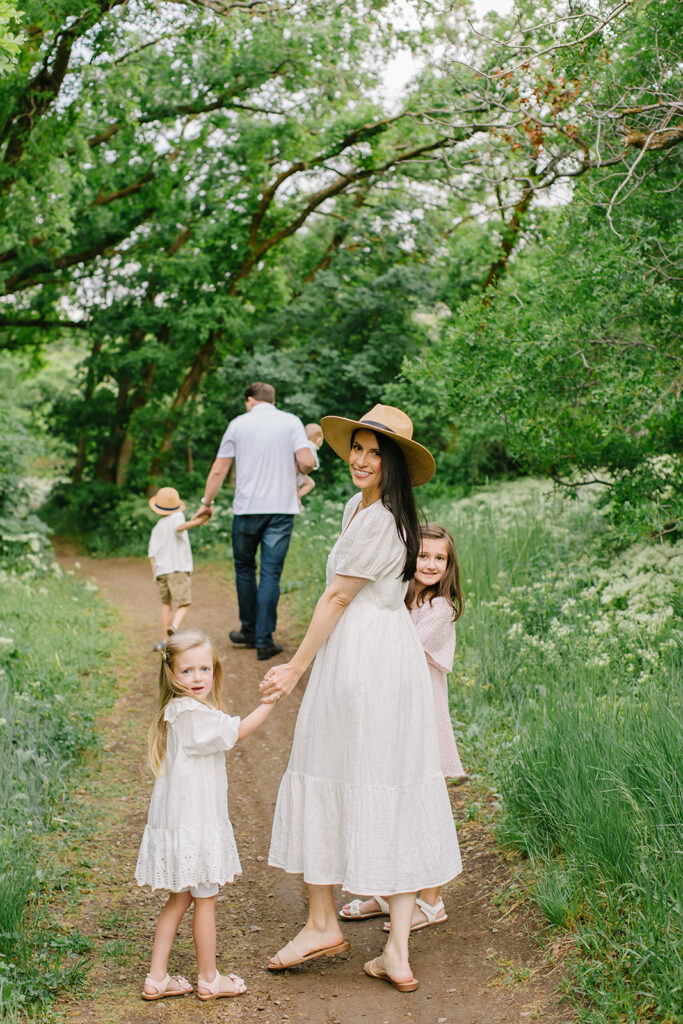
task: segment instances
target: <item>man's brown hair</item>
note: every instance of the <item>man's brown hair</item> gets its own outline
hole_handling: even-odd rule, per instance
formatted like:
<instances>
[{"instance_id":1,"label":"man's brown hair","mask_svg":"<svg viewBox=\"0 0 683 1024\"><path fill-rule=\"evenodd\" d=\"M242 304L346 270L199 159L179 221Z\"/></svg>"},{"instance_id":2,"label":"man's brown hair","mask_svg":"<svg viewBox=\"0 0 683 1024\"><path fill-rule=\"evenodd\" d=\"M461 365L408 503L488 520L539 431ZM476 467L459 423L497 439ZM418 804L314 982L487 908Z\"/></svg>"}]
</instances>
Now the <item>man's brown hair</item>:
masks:
<instances>
[{"instance_id":1,"label":"man's brown hair","mask_svg":"<svg viewBox=\"0 0 683 1024\"><path fill-rule=\"evenodd\" d=\"M252 398L256 401L263 402L275 403L275 392L272 386L263 382L254 382L245 389L244 395L245 399Z\"/></svg>"}]
</instances>

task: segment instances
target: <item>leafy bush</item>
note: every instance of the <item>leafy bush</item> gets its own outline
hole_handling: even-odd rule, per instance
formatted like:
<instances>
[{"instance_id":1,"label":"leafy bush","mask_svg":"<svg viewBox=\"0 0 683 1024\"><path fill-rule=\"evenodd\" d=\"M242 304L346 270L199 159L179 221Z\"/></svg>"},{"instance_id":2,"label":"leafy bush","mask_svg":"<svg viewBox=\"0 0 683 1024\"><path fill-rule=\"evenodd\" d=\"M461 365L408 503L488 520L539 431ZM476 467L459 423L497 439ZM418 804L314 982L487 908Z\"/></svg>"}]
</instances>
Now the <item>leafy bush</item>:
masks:
<instances>
[{"instance_id":1,"label":"leafy bush","mask_svg":"<svg viewBox=\"0 0 683 1024\"><path fill-rule=\"evenodd\" d=\"M33 569L44 568L52 561L46 526L31 509L34 492L29 481L37 450L41 449L41 443L29 426L30 419L26 406L26 396L22 391L22 375L25 371L19 362L3 354L0 366L6 385L0 398L0 418L4 426L0 436L0 568L16 566Z\"/></svg>"},{"instance_id":2,"label":"leafy bush","mask_svg":"<svg viewBox=\"0 0 683 1024\"><path fill-rule=\"evenodd\" d=\"M457 630L459 647L451 695L465 757L500 795L499 835L528 856L531 892L552 923L573 932L575 952L570 962L579 1019L592 1022L678 1020L683 1012L683 872L680 861L683 796L683 607L683 544L640 543L608 558L600 543L605 524L590 490L573 502L563 502L546 486L519 482L455 503L440 503L431 513L452 528L464 567L467 608Z\"/></svg>"}]
</instances>

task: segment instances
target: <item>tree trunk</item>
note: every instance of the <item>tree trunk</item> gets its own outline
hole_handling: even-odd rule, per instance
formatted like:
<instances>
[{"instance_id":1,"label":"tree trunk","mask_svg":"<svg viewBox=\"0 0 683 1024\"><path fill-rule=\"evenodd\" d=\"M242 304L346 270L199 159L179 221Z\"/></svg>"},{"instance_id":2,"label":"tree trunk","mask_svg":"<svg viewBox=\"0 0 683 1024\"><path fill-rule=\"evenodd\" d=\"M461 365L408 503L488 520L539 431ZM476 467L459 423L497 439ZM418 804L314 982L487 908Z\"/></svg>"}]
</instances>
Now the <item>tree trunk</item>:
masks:
<instances>
[{"instance_id":1,"label":"tree trunk","mask_svg":"<svg viewBox=\"0 0 683 1024\"><path fill-rule=\"evenodd\" d=\"M117 475L117 464L121 447L124 440L128 421L129 392L131 381L126 374L119 378L118 389L114 422L108 440L100 454L96 467L95 478L105 483L115 483Z\"/></svg>"},{"instance_id":2,"label":"tree trunk","mask_svg":"<svg viewBox=\"0 0 683 1024\"><path fill-rule=\"evenodd\" d=\"M211 332L198 353L190 369L183 379L173 402L164 427L164 431L161 443L150 467L150 475L149 486L153 488L155 478L160 476L163 466L164 457L171 449L173 435L179 421L178 413L195 394L214 354L217 343L222 333L218 328Z\"/></svg>"},{"instance_id":3,"label":"tree trunk","mask_svg":"<svg viewBox=\"0 0 683 1024\"><path fill-rule=\"evenodd\" d=\"M524 216L528 209L535 192L534 186L530 185L523 190L521 198L515 206L511 217L506 225L501 244L502 254L490 267L486 278L482 286L482 291L486 292L489 288L495 288L501 276L507 272L509 256L518 240Z\"/></svg>"},{"instance_id":4,"label":"tree trunk","mask_svg":"<svg viewBox=\"0 0 683 1024\"><path fill-rule=\"evenodd\" d=\"M136 411L146 405L150 395L156 371L156 364L150 363L145 368L141 385L134 394L130 404L125 433L119 449L116 468L116 485L121 487L125 484L135 445L135 439L131 428ZM168 330L164 329L166 336L168 335Z\"/></svg>"},{"instance_id":5,"label":"tree trunk","mask_svg":"<svg viewBox=\"0 0 683 1024\"><path fill-rule=\"evenodd\" d=\"M85 468L86 444L86 430L80 430L78 437L78 445L76 459L72 476L72 483L75 485L81 484ZM102 346L101 341L97 340L93 344L91 350L88 370L84 390L84 401L87 405L91 404L94 388L94 384L93 363L99 354Z\"/></svg>"}]
</instances>

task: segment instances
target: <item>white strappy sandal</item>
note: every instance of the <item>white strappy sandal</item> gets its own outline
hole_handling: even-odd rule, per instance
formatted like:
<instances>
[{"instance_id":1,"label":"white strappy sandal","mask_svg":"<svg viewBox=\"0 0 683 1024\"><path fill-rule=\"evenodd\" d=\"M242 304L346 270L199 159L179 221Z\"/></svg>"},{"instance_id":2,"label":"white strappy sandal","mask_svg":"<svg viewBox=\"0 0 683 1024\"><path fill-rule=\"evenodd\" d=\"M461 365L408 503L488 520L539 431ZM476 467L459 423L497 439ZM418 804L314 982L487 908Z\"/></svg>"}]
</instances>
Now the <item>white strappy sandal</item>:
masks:
<instances>
[{"instance_id":1,"label":"white strappy sandal","mask_svg":"<svg viewBox=\"0 0 683 1024\"><path fill-rule=\"evenodd\" d=\"M379 896L369 897L374 898L380 908L379 910L363 913L360 912L360 907L365 900L358 898L351 901L348 905L348 912L344 913L344 907L341 908L338 915L342 920L362 920L382 916L389 915L389 906L386 900Z\"/></svg>"},{"instance_id":2,"label":"white strappy sandal","mask_svg":"<svg viewBox=\"0 0 683 1024\"><path fill-rule=\"evenodd\" d=\"M440 899L436 905L432 906L418 897L416 900L416 905L422 912L425 916L426 920L412 925L410 931L413 932L435 925L439 925L447 921L449 915L445 914L441 917L436 916L441 910L445 910L443 900ZM390 922L385 922L382 929L386 932L390 932Z\"/></svg>"}]
</instances>

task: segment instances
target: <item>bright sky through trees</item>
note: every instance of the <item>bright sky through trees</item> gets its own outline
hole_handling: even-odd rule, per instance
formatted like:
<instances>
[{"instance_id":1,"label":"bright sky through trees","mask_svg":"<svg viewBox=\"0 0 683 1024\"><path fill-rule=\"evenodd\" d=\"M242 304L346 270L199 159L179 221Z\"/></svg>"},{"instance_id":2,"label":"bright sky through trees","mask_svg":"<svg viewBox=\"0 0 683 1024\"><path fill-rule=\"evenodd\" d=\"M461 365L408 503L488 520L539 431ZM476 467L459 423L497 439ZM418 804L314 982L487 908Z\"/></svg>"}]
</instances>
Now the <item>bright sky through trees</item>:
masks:
<instances>
[{"instance_id":1,"label":"bright sky through trees","mask_svg":"<svg viewBox=\"0 0 683 1024\"><path fill-rule=\"evenodd\" d=\"M402 50L388 63L385 75L386 88L388 96L398 96L412 76L419 70L420 64L415 59L409 50ZM472 0L476 18L482 18L491 11L505 16L513 7L513 0Z\"/></svg>"}]
</instances>

